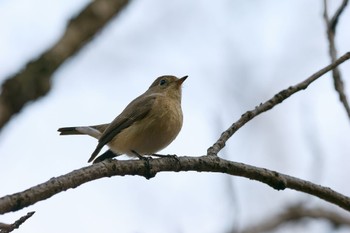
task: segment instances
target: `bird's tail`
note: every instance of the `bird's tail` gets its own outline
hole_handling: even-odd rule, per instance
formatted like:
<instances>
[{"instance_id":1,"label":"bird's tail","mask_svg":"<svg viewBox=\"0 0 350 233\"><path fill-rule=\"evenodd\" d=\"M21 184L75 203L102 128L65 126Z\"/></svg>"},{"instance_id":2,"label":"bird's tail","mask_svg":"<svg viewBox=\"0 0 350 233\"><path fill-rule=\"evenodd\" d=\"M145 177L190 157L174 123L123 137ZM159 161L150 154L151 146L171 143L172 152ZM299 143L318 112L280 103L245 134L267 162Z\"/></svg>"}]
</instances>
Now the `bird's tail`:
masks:
<instances>
[{"instance_id":1,"label":"bird's tail","mask_svg":"<svg viewBox=\"0 0 350 233\"><path fill-rule=\"evenodd\" d=\"M84 134L84 133L77 130L77 128L83 128L81 127L62 127L64 128L60 128L59 127L58 132L60 132L60 135L75 135Z\"/></svg>"},{"instance_id":2,"label":"bird's tail","mask_svg":"<svg viewBox=\"0 0 350 233\"><path fill-rule=\"evenodd\" d=\"M102 134L109 124L104 124L100 125L88 126L70 127L66 127L60 128L59 127L58 132L60 132L60 135L88 135L93 137L97 139L99 139L101 135Z\"/></svg>"}]
</instances>

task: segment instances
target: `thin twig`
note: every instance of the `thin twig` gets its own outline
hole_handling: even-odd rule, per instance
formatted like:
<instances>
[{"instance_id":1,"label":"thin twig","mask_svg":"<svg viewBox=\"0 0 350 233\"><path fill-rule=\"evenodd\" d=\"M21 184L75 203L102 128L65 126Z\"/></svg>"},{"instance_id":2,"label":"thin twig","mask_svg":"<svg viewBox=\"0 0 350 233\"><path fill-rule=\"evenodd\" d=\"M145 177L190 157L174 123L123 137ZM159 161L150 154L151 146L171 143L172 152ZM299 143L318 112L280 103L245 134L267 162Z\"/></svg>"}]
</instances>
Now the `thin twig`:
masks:
<instances>
[{"instance_id":1,"label":"thin twig","mask_svg":"<svg viewBox=\"0 0 350 233\"><path fill-rule=\"evenodd\" d=\"M0 233L7 233L11 232L16 229L34 214L36 212L33 212L35 211L27 213L25 216L23 216L12 224L8 224L0 223Z\"/></svg>"},{"instance_id":2,"label":"thin twig","mask_svg":"<svg viewBox=\"0 0 350 233\"><path fill-rule=\"evenodd\" d=\"M231 125L227 130L222 133L220 137L207 151L207 155L215 155L224 147L226 142L235 132L252 119L258 115L271 109L275 106L279 104L286 99L297 92L305 89L313 82L329 71L335 69L336 67L350 58L350 52L348 52L331 64L320 70L302 82L296 85L290 87L278 93L272 98L256 107L255 109L248 111L242 115L240 119Z\"/></svg>"},{"instance_id":3,"label":"thin twig","mask_svg":"<svg viewBox=\"0 0 350 233\"><path fill-rule=\"evenodd\" d=\"M335 44L335 33L337 24L339 20L339 18L342 13L347 5L348 1L349 0L344 0L332 18L330 19L328 12L328 9L327 0L324 0L324 18L327 30L327 36L329 44L329 53L331 58L331 62L335 61L337 56L337 52ZM332 72L333 77L333 81L335 89L338 92L339 98L345 109L350 120L350 108L344 89L344 83L341 77L341 76L340 72L338 68L334 68Z\"/></svg>"},{"instance_id":4,"label":"thin twig","mask_svg":"<svg viewBox=\"0 0 350 233\"><path fill-rule=\"evenodd\" d=\"M335 34L337 24L340 16L342 14L348 3L348 0L343 0L342 4L339 7L336 11L334 15L330 21L329 22L328 26ZM325 5L324 3L325 11L326 13L327 9L327 0L325 0Z\"/></svg>"}]
</instances>

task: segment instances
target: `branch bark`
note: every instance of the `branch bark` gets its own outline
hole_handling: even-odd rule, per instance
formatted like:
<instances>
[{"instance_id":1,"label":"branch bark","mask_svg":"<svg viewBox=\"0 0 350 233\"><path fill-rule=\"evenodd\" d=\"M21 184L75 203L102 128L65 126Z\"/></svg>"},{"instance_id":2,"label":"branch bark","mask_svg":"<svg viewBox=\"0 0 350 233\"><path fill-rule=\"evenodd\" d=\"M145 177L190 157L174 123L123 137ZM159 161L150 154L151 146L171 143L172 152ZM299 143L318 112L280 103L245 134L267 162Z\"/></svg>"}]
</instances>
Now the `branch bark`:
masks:
<instances>
[{"instance_id":1,"label":"branch bark","mask_svg":"<svg viewBox=\"0 0 350 233\"><path fill-rule=\"evenodd\" d=\"M175 157L171 156L166 158L152 159L148 161L138 160L129 160L125 161L111 160L105 161L82 168L56 178L52 178L46 182L33 187L21 192L5 196L0 199L0 215L12 211L16 211L34 204L39 201L44 200L60 192L65 191L71 188L75 188L87 182L105 177L131 175L145 176L148 179L155 176L159 172L171 171L176 172L184 171L213 172L223 173L236 176L244 177L264 183L272 187L277 190L292 189L313 195L336 205L346 210L350 211L350 198L346 196L336 192L329 188L318 185L311 182L290 176L266 169L252 166L241 163L233 162L219 158L218 156L209 156L205 155L200 157Z\"/></svg>"},{"instance_id":2,"label":"branch bark","mask_svg":"<svg viewBox=\"0 0 350 233\"><path fill-rule=\"evenodd\" d=\"M8 224L0 223L0 233L7 233L11 232L16 229L20 227L21 223L22 224L34 214L36 212L30 212L23 216L12 224Z\"/></svg>"},{"instance_id":3,"label":"branch bark","mask_svg":"<svg viewBox=\"0 0 350 233\"><path fill-rule=\"evenodd\" d=\"M0 214L18 210L50 197L58 193L71 188L75 188L84 183L105 177L109 177L117 175L137 175L149 178L154 177L158 172L171 171L177 172L182 171L217 172L244 177L262 182L278 190L282 190L288 188L307 193L318 197L349 211L350 211L350 198L325 187L300 179L273 171L240 163L232 162L220 158L216 155L225 145L226 141L241 127L256 116L272 108L295 93L308 87L314 81L327 72L333 69L350 58L350 51L332 63L314 74L304 81L296 85L282 91L266 102L260 105L253 110L247 112L235 123L229 129L225 131L214 145L209 148L206 156L196 157L164 158L147 161L137 161L133 160L125 161L106 161L82 168L56 178L53 178L46 182L33 187L22 192L17 193L0 198Z\"/></svg>"},{"instance_id":4,"label":"branch bark","mask_svg":"<svg viewBox=\"0 0 350 233\"><path fill-rule=\"evenodd\" d=\"M128 2L127 0L94 0L77 16L70 20L64 34L54 46L45 52L38 58L29 62L23 70L5 80L1 87L0 102L0 129L16 114L29 102L37 99L47 94L51 87L51 81L52 75L67 59L75 54L103 28L109 21L113 17L121 11L125 7Z\"/></svg>"}]
</instances>

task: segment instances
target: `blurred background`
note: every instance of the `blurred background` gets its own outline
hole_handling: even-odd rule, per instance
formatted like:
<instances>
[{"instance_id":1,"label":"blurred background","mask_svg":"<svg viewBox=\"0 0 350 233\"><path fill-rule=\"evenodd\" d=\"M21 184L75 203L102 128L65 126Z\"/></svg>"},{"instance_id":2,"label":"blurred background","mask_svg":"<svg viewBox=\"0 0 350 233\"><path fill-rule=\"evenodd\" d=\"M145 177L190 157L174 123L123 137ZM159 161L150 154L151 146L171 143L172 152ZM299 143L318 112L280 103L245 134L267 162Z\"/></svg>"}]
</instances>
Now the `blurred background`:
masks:
<instances>
[{"instance_id":1,"label":"blurred background","mask_svg":"<svg viewBox=\"0 0 350 233\"><path fill-rule=\"evenodd\" d=\"M190 1L134 0L79 52L66 61L54 74L51 91L44 97L28 105L3 128L0 134L0 196L17 192L87 165L87 160L97 143L95 139L85 136L60 137L57 132L58 127L107 123L114 119L132 99L144 92L157 76L167 74L189 77L184 84L182 104L184 115L183 128L176 140L160 153L195 156L203 155L225 130L246 111L267 100L280 90L300 82L329 63L328 43L323 15L323 1L317 0L258 1L254 0ZM93 181L16 212L0 216L0 222L10 223L32 210L35 214L15 232L128 232L133 233L154 232L204 232L237 232L270 219L294 205L301 203L306 207L321 207L338 213L349 218L349 213L314 197L291 190L277 191L261 183L243 178L211 173L184 172L180 173L160 173L150 181L140 177L114 177ZM218 154L226 159L274 170L323 185L349 196L350 133L349 120L333 86L333 80L329 72L305 90L294 95L280 105L254 119L238 131L227 143L225 149ZM30 0L0 0L0 81L21 70L27 62L37 57L56 43L65 31L67 23L91 2L86 0ZM323 220L304 219L278 227L270 232L319 232L349 232L349 227L336 227ZM339 57L350 50L350 10L346 8L337 26L336 43ZM350 62L339 66L346 85L345 92L350 96ZM331 16L342 1L329 1L329 11Z\"/></svg>"}]
</instances>

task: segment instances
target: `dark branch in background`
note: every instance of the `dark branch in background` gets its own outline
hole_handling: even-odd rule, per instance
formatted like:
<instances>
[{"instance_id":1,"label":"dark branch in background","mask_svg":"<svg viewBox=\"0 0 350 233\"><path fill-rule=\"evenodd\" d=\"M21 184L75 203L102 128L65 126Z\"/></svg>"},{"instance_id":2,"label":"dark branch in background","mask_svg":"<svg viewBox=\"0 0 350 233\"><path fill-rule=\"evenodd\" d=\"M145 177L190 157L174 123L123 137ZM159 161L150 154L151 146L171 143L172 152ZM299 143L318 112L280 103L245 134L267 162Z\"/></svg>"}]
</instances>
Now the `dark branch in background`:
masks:
<instances>
[{"instance_id":1,"label":"dark branch in background","mask_svg":"<svg viewBox=\"0 0 350 233\"><path fill-rule=\"evenodd\" d=\"M255 233L270 232L286 224L294 222L298 222L305 219L312 219L323 220L327 221L335 227L333 228L341 227L343 226L349 228L350 226L350 218L333 211L328 210L323 208L306 208L301 205L294 205L287 208L282 212L276 215L270 216L266 219L264 219L261 223L254 226L249 227L239 232L242 233Z\"/></svg>"},{"instance_id":2,"label":"dark branch in background","mask_svg":"<svg viewBox=\"0 0 350 233\"><path fill-rule=\"evenodd\" d=\"M210 155L214 155L218 153L225 145L226 141L239 129L243 126L249 121L258 115L271 109L292 95L297 92L305 89L314 81L320 77L324 74L331 70L334 70L339 65L350 58L350 52L347 53L331 64L322 69L311 76L307 79L297 85L291 86L287 89L283 90L278 93L272 98L264 103L263 103L258 106L253 110L249 111L242 115L240 119L231 125L227 130L222 133L220 137L215 144L208 149L207 154Z\"/></svg>"},{"instance_id":3,"label":"dark branch in background","mask_svg":"<svg viewBox=\"0 0 350 233\"><path fill-rule=\"evenodd\" d=\"M337 24L340 16L343 12L348 3L348 0L343 0L342 4L339 7L335 13L331 20L329 20L328 13L327 0L324 0L324 8L325 6L324 16L327 24L327 28L335 33Z\"/></svg>"},{"instance_id":4,"label":"dark branch in background","mask_svg":"<svg viewBox=\"0 0 350 233\"><path fill-rule=\"evenodd\" d=\"M29 102L37 99L48 93L51 87L51 79L52 75L67 59L75 54L103 28L109 20L122 10L128 2L127 0L94 0L77 16L70 20L64 34L54 46L45 52L38 58L28 63L24 69L18 73L8 78L2 83L0 98L0 130L10 120L12 116L19 112Z\"/></svg>"},{"instance_id":5,"label":"dark branch in background","mask_svg":"<svg viewBox=\"0 0 350 233\"><path fill-rule=\"evenodd\" d=\"M23 216L18 220L16 221L12 224L8 224L0 223L0 233L7 233L11 232L16 229L29 218L36 212L30 212Z\"/></svg>"},{"instance_id":6,"label":"dark branch in background","mask_svg":"<svg viewBox=\"0 0 350 233\"><path fill-rule=\"evenodd\" d=\"M50 197L58 193L71 188L75 188L84 183L105 177L131 175L137 175L149 178L154 177L158 172L173 171L177 172L182 171L217 172L244 177L262 182L278 190L282 190L288 188L307 193L320 198L336 205L346 210L350 211L350 198L325 187L303 180L266 169L229 161L220 158L216 155L224 146L229 137L239 128L255 116L270 109L298 91L305 89L310 83L350 58L350 51L333 63L320 70L301 83L280 92L268 101L255 109L244 114L239 121L229 128L212 147L208 149L208 155L200 157L182 157L176 158L172 157L149 160L150 161L136 160L120 161L114 160L101 162L72 172L50 180L27 190L0 198L0 214L18 210Z\"/></svg>"},{"instance_id":7,"label":"dark branch in background","mask_svg":"<svg viewBox=\"0 0 350 233\"><path fill-rule=\"evenodd\" d=\"M336 26L339 20L340 15L341 15L348 3L348 0L343 0L342 4L341 5L337 10L333 17L330 20L328 13L327 0L324 0L324 18L327 29L327 35L329 43L329 52L331 59L333 63L336 59L337 55L337 51L335 45L335 38ZM345 109L350 120L350 109L348 101L344 91L344 85L340 72L338 68L336 68L332 70L334 86L339 95L339 98Z\"/></svg>"}]
</instances>

